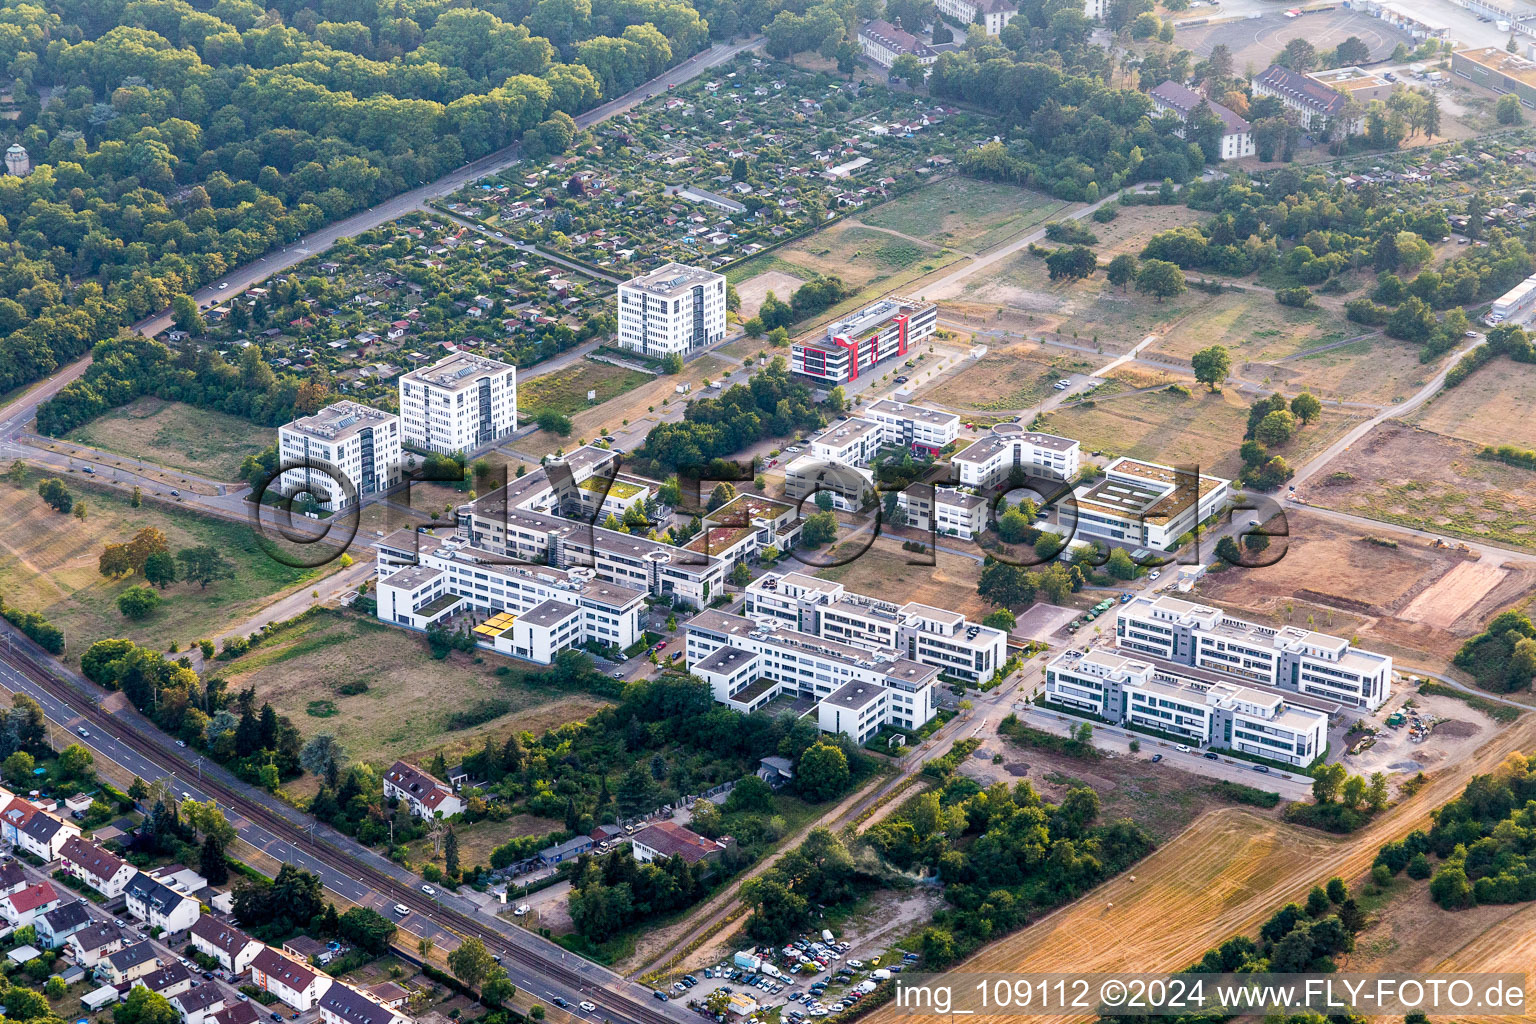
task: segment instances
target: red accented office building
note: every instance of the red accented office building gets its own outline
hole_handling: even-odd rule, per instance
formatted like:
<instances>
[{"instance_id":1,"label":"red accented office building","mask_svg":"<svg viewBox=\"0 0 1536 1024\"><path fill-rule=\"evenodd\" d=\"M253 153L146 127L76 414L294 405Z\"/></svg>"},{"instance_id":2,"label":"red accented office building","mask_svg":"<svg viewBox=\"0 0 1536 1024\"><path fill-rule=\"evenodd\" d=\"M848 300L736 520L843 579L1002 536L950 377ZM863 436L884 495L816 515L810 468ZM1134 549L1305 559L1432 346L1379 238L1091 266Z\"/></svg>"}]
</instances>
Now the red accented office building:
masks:
<instances>
[{"instance_id":1,"label":"red accented office building","mask_svg":"<svg viewBox=\"0 0 1536 1024\"><path fill-rule=\"evenodd\" d=\"M792 347L791 372L828 387L849 383L887 359L906 356L908 352L936 331L937 305L901 298L888 298L879 301L826 328L825 338L796 344Z\"/></svg>"}]
</instances>

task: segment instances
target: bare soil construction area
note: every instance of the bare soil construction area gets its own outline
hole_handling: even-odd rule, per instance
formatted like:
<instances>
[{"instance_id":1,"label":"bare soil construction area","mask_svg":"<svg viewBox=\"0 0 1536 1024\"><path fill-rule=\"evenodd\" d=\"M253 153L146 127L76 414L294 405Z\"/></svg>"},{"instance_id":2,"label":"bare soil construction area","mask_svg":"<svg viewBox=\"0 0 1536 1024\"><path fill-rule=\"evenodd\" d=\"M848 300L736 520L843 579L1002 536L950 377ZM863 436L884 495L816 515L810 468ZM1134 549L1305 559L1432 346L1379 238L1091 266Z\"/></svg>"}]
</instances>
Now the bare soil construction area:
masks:
<instances>
[{"instance_id":1,"label":"bare soil construction area","mask_svg":"<svg viewBox=\"0 0 1536 1024\"><path fill-rule=\"evenodd\" d=\"M1394 524L1518 548L1536 549L1536 472L1477 457L1479 445L1392 420L1383 423L1331 461L1326 472L1308 483L1303 497L1311 503Z\"/></svg>"},{"instance_id":2,"label":"bare soil construction area","mask_svg":"<svg viewBox=\"0 0 1536 1024\"><path fill-rule=\"evenodd\" d=\"M772 292L777 299L788 302L793 293L806 281L780 270L767 270L743 281L734 286L741 303L738 315L744 320L749 319L759 313L768 293Z\"/></svg>"},{"instance_id":3,"label":"bare soil construction area","mask_svg":"<svg viewBox=\"0 0 1536 1024\"><path fill-rule=\"evenodd\" d=\"M1201 579L1195 591L1200 599L1248 617L1356 637L1361 646L1391 654L1406 664L1441 671L1465 638L1478 631L1487 619L1536 585L1536 572L1516 562L1478 561L1458 549L1444 547L1385 527L1374 529L1336 522L1294 507L1286 511L1287 537L1284 556L1272 566L1251 569L1233 568Z\"/></svg>"}]
</instances>

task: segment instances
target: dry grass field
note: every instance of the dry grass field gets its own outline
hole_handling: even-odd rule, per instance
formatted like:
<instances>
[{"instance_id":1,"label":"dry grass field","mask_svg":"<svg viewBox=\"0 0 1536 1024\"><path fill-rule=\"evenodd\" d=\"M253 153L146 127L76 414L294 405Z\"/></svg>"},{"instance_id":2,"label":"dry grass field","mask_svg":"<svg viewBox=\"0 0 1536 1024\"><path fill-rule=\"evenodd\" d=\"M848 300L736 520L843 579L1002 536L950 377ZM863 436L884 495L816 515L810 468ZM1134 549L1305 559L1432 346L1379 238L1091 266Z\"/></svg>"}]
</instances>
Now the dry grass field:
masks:
<instances>
[{"instance_id":1,"label":"dry grass field","mask_svg":"<svg viewBox=\"0 0 1536 1024\"><path fill-rule=\"evenodd\" d=\"M85 521L56 513L39 499L35 487L41 475L35 472L25 488L0 484L0 591L10 605L40 613L65 632L67 653L77 658L94 640L124 636L161 651L173 642L184 645L244 619L284 591L334 571L295 569L273 560L263 550L247 526L165 508L148 501L135 510L126 498L82 485L77 474L65 480L78 501L84 500L89 511ZM163 604L147 618L137 622L125 619L114 605L119 592L143 581L139 576L110 580L98 575L98 558L105 544L126 542L143 527L163 531L170 550L206 544L217 546L235 567L235 577L202 588L177 582L162 592Z\"/></svg>"},{"instance_id":2,"label":"dry grass field","mask_svg":"<svg viewBox=\"0 0 1536 1024\"><path fill-rule=\"evenodd\" d=\"M1030 343L1016 343L1001 347L993 346L986 356L938 379L919 393L919 397L950 408L1000 412L1031 408L1052 393L1051 385L1067 373L1090 371L1102 363L1087 354L1048 348Z\"/></svg>"},{"instance_id":3,"label":"dry grass field","mask_svg":"<svg viewBox=\"0 0 1536 1024\"><path fill-rule=\"evenodd\" d=\"M1377 529L1332 521L1302 508L1287 508L1284 554L1275 564L1259 568L1235 568L1201 578L1196 588L1198 599L1269 624L1290 624L1357 638L1363 647L1391 654L1402 664L1441 672L1464 639L1478 630L1487 619L1536 585L1536 570L1516 562L1503 567L1469 560L1467 556L1384 526ZM1396 547L1373 543L1369 538L1392 542Z\"/></svg>"},{"instance_id":4,"label":"dry grass field","mask_svg":"<svg viewBox=\"0 0 1536 1024\"><path fill-rule=\"evenodd\" d=\"M929 556L901 550L899 540L881 536L868 550L858 553L868 542L868 537L856 537L839 546L804 553L805 563L788 562L786 567L841 583L851 591L870 594L889 594L894 581L899 581L900 601L915 601L960 612L978 619L994 609L975 593L981 562L967 557L937 552L935 565L926 563ZM816 564L830 562L841 558L851 559L847 563L819 569Z\"/></svg>"},{"instance_id":5,"label":"dry grass field","mask_svg":"<svg viewBox=\"0 0 1536 1024\"><path fill-rule=\"evenodd\" d=\"M254 454L276 439L276 430L258 427L241 418L145 396L121 408L115 409L65 436L70 440L219 481L237 481L240 462L248 455Z\"/></svg>"},{"instance_id":6,"label":"dry grass field","mask_svg":"<svg viewBox=\"0 0 1536 1024\"><path fill-rule=\"evenodd\" d=\"M1300 901L1311 887L1335 875L1354 881L1366 872L1382 844L1428 824L1430 812L1458 794L1472 775L1490 771L1512 750L1529 748L1536 740L1536 716L1526 715L1471 756L1429 773L1429 784L1354 834L1342 838L1286 824L1248 809L1224 809L1209 813L1144 860L1077 901L982 949L955 969L970 972L1175 971L1195 962L1204 952L1236 934L1247 934L1287 901ZM876 1010L870 1020L885 1024L897 1017L885 1008ZM1489 942L1487 957L1503 957Z\"/></svg>"},{"instance_id":7,"label":"dry grass field","mask_svg":"<svg viewBox=\"0 0 1536 1024\"><path fill-rule=\"evenodd\" d=\"M1250 400L1230 389L1213 393L1197 386L1188 397L1168 390L1112 395L1107 398L1063 405L1046 415L1041 429L1079 440L1085 450L1101 450L1108 454L1128 455L1169 465L1198 465L1211 474L1231 478L1242 468L1238 452L1246 426ZM1356 421L1354 417L1329 406L1318 419L1276 452L1296 466L1334 441Z\"/></svg>"},{"instance_id":8,"label":"dry grass field","mask_svg":"<svg viewBox=\"0 0 1536 1024\"><path fill-rule=\"evenodd\" d=\"M1531 471L1475 457L1480 445L1395 421L1387 421L1329 462L1328 471L1308 483L1305 498L1313 503L1393 524L1530 550L1536 546L1536 476Z\"/></svg>"},{"instance_id":9,"label":"dry grass field","mask_svg":"<svg viewBox=\"0 0 1536 1024\"><path fill-rule=\"evenodd\" d=\"M773 293L776 298L787 301L800 286L805 283L804 279L780 270L765 270L749 278L733 281L740 303L738 314L743 320L749 319L759 312L769 293Z\"/></svg>"},{"instance_id":10,"label":"dry grass field","mask_svg":"<svg viewBox=\"0 0 1536 1024\"><path fill-rule=\"evenodd\" d=\"M886 228L929 241L934 246L945 246L972 253L982 252L1036 227L1066 210L1070 204L1024 188L957 176L952 176L879 206L856 218L867 225Z\"/></svg>"},{"instance_id":11,"label":"dry grass field","mask_svg":"<svg viewBox=\"0 0 1536 1024\"><path fill-rule=\"evenodd\" d=\"M515 730L539 733L563 723L586 718L605 702L590 697L529 686L494 675L495 667L513 663L493 654L455 652L443 661L430 660L422 636L349 613L323 611L283 630L278 636L224 667L224 674L236 688L254 687L259 696L290 717L306 737L321 732L332 732L354 757L372 761L419 756L442 748L450 762L482 743L488 733L500 738ZM467 728L455 728L448 716L478 708L486 708L487 720ZM340 690L366 684L365 691L348 695Z\"/></svg>"},{"instance_id":12,"label":"dry grass field","mask_svg":"<svg viewBox=\"0 0 1536 1024\"><path fill-rule=\"evenodd\" d=\"M1536 405L1536 366L1499 358L1482 367L1458 386L1441 392L1411 415L1410 421L1427 430L1481 444L1510 444L1525 448L1536 448L1536 418L1530 415Z\"/></svg>"},{"instance_id":13,"label":"dry grass field","mask_svg":"<svg viewBox=\"0 0 1536 1024\"><path fill-rule=\"evenodd\" d=\"M520 381L517 395L519 421L536 420L541 412L550 411L570 416L602 404L624 393L657 379L651 374L590 359L583 359L567 367ZM596 391L595 401L588 403L587 391Z\"/></svg>"}]
</instances>

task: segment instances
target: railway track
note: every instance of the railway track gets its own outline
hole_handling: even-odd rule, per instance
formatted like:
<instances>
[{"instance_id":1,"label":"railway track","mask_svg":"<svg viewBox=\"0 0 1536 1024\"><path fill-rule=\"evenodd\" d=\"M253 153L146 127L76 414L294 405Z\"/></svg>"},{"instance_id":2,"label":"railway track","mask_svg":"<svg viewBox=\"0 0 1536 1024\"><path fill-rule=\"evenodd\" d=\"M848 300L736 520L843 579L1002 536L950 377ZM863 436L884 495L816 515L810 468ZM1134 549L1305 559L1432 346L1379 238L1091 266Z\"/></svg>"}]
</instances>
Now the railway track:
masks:
<instances>
[{"instance_id":1,"label":"railway track","mask_svg":"<svg viewBox=\"0 0 1536 1024\"><path fill-rule=\"evenodd\" d=\"M444 905L305 830L223 781L215 771L202 774L197 787L292 847L365 884L387 900L403 905L464 937L479 938L492 952L579 991L593 982L563 960L560 948L530 935L538 943L550 945L551 957L522 946L468 915ZM28 679L137 754L167 763L188 779L199 770L192 760L174 746L162 746L143 735L137 724L111 715L63 680L29 650L29 642L16 637L7 660ZM620 1024L615 1014L634 1024L677 1024L677 1020L641 1000L606 986L592 998L615 1024Z\"/></svg>"}]
</instances>

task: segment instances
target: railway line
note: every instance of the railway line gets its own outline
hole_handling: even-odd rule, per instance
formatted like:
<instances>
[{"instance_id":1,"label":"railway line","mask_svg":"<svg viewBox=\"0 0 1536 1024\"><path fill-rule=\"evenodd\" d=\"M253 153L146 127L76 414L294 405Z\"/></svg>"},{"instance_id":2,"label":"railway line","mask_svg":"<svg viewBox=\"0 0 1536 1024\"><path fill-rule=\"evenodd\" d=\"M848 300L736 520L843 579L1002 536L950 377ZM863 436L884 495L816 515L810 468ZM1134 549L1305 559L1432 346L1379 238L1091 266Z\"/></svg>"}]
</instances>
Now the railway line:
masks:
<instances>
[{"instance_id":1,"label":"railway line","mask_svg":"<svg viewBox=\"0 0 1536 1024\"><path fill-rule=\"evenodd\" d=\"M457 910L447 906L343 850L260 803L220 777L223 771L200 771L196 760L168 742L164 746L146 737L136 723L112 715L49 668L43 656L32 651L28 641L13 637L6 661L25 678L136 754L169 764L187 780L199 774L197 788L297 850L358 881L387 900L406 907L463 938L479 938L490 951L540 977L552 979L577 991L592 990L594 979L570 964L566 957L583 960L528 932L519 933L530 944L549 947L547 951L531 948ZM601 1015L614 1024L677 1024L678 1019L648 1001L621 991L632 984L611 974L597 991L589 992Z\"/></svg>"}]
</instances>

